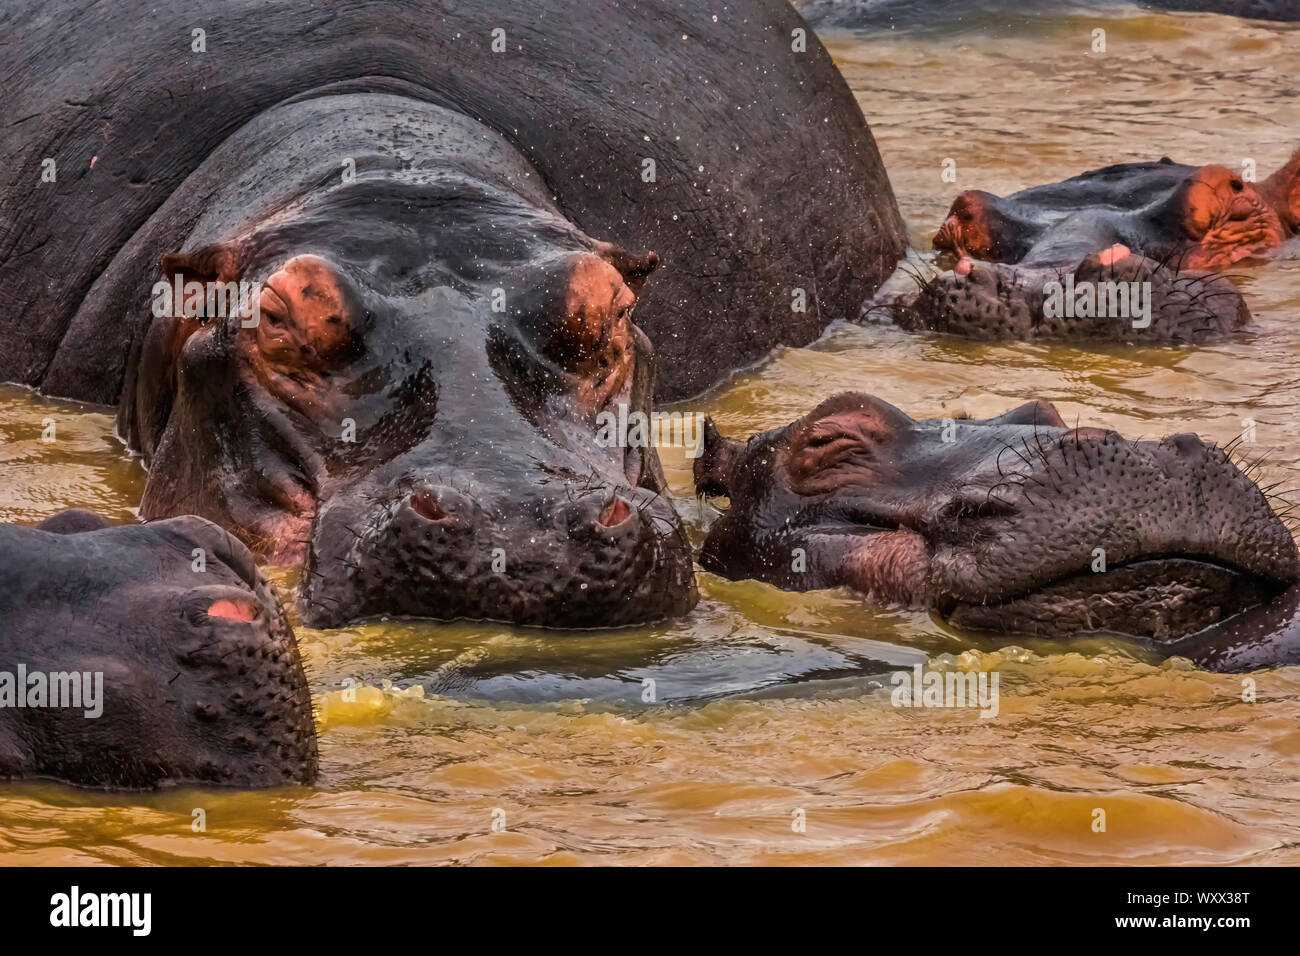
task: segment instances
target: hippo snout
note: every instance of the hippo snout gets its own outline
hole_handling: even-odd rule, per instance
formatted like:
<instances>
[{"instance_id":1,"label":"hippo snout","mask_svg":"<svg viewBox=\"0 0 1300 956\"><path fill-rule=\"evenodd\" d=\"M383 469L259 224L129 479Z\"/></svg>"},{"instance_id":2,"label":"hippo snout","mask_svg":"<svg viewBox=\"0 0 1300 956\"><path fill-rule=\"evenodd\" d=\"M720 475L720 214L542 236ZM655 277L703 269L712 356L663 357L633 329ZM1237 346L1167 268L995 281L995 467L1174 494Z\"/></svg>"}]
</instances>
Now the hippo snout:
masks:
<instances>
[{"instance_id":1,"label":"hippo snout","mask_svg":"<svg viewBox=\"0 0 1300 956\"><path fill-rule=\"evenodd\" d=\"M0 710L0 777L48 777L82 785L132 789L184 783L252 787L310 783L317 773L317 747L310 690L291 626L270 583L258 572L250 550L217 525L193 516L116 527L86 511L56 516L33 529L0 524L0 654L76 689L72 699L30 709Z\"/></svg>"},{"instance_id":2,"label":"hippo snout","mask_svg":"<svg viewBox=\"0 0 1300 956\"><path fill-rule=\"evenodd\" d=\"M642 623L686 613L696 602L689 547L678 515L667 501L647 489L564 483L535 495L494 495L486 490L431 482L396 491L389 503L363 511L357 496L330 503L322 512L315 532L313 551L300 592L305 620L313 626L331 626L384 613L447 620L462 618L551 627L608 627Z\"/></svg>"}]
</instances>

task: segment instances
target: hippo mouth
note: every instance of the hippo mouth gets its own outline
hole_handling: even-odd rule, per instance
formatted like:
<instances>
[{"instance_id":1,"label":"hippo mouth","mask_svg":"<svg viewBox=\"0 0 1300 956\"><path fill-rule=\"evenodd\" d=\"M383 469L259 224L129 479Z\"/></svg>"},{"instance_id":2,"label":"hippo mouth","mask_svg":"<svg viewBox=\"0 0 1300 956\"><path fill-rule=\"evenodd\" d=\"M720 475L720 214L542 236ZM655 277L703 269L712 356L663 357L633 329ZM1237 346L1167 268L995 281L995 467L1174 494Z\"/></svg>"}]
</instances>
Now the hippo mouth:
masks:
<instances>
[{"instance_id":1,"label":"hippo mouth","mask_svg":"<svg viewBox=\"0 0 1300 956\"><path fill-rule=\"evenodd\" d=\"M932 613L946 626L958 632L1011 631L1046 638L1087 633L1111 633L1163 642L1176 640L1268 601L1285 588L1285 584L1207 556L1178 555L1143 558L1098 572L1085 570L1052 580L1019 594L994 601L978 601L953 595L943 595L931 603Z\"/></svg>"}]
</instances>

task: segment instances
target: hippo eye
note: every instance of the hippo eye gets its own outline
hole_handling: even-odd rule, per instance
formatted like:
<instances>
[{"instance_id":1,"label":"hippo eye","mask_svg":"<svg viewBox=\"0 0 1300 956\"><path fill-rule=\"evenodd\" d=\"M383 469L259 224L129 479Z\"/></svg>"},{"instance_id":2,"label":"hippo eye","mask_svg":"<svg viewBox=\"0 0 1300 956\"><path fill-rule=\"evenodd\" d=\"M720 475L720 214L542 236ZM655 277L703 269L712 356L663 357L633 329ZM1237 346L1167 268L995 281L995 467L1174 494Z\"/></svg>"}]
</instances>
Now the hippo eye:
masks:
<instances>
[{"instance_id":1,"label":"hippo eye","mask_svg":"<svg viewBox=\"0 0 1300 956\"><path fill-rule=\"evenodd\" d=\"M1230 185L1234 192L1238 192L1242 191L1244 187L1242 181L1236 179L1230 180Z\"/></svg>"}]
</instances>

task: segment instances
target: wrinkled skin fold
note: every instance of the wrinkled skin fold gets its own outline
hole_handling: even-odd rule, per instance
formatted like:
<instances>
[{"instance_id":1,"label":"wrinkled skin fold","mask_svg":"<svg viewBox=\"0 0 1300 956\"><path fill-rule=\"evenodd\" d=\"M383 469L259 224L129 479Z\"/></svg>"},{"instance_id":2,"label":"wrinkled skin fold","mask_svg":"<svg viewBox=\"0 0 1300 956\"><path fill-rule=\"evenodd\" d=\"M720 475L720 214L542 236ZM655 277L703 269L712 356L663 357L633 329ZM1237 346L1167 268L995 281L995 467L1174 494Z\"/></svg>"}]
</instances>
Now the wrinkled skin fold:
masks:
<instances>
[{"instance_id":1,"label":"wrinkled skin fold","mask_svg":"<svg viewBox=\"0 0 1300 956\"><path fill-rule=\"evenodd\" d=\"M143 525L114 527L86 511L60 514L36 528L0 526L0 671L102 674L98 717L86 717L87 707L48 706L0 708L0 779L46 778L89 787L137 790L177 784L265 787L312 783L318 768L311 698L296 641L273 589L257 571L251 553L228 533L201 518L185 517Z\"/></svg>"},{"instance_id":2,"label":"wrinkled skin fold","mask_svg":"<svg viewBox=\"0 0 1300 956\"><path fill-rule=\"evenodd\" d=\"M244 128L194 173L184 191L208 197L188 243L162 258L159 278L258 284L258 310L208 317L156 316L138 347L118 427L149 468L141 515L199 514L228 528L270 561L304 565L300 601L307 624L326 627L381 614L484 619L556 627L614 627L683 614L696 600L690 555L675 509L658 494L663 482L654 448L603 447L596 441L596 419L624 408L649 413L655 372L654 348L632 321L632 311L659 258L589 237L560 214L530 165L502 138L460 114L398 95L359 93L311 98L268 111ZM340 176L335 156L352 158L356 175Z\"/></svg>"},{"instance_id":3,"label":"wrinkled skin fold","mask_svg":"<svg viewBox=\"0 0 1300 956\"><path fill-rule=\"evenodd\" d=\"M1223 272L1237 263L1267 258L1300 229L1300 156L1298 152L1284 167L1257 184L1222 166L1191 167L1169 161L1121 164L1089 172L1059 183L1026 189L1005 198L973 189L959 194L934 238L938 268L910 261L864 309L868 317L887 317L910 330L932 330L987 340L1096 341L1153 344L1194 343L1224 338L1250 320L1245 300Z\"/></svg>"},{"instance_id":4,"label":"wrinkled skin fold","mask_svg":"<svg viewBox=\"0 0 1300 956\"><path fill-rule=\"evenodd\" d=\"M878 603L926 609L955 629L1059 637L1089 632L1119 633L1167 643L1270 599L1300 574L1295 543L1263 493L1217 448L1187 433L1155 442L1131 442L1111 430L1066 427L1050 403L1034 402L989 420L916 420L869 394L847 393L830 398L800 420L741 442L706 426L704 452L694 467L698 492L730 497L729 507L710 529L699 558L702 568L732 578L757 578L793 591L848 586Z\"/></svg>"}]
</instances>

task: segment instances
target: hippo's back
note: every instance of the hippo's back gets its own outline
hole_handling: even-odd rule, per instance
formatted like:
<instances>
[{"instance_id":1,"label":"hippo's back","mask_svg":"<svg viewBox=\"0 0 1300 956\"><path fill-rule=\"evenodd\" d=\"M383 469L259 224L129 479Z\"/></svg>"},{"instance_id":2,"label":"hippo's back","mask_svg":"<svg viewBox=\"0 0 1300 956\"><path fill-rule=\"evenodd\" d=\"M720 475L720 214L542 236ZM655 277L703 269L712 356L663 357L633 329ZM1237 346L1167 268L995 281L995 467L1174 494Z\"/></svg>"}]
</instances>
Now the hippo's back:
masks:
<instances>
[{"instance_id":1,"label":"hippo's back","mask_svg":"<svg viewBox=\"0 0 1300 956\"><path fill-rule=\"evenodd\" d=\"M1160 161L1117 164L1084 173L1061 182L1027 188L1011 195L1009 200L1043 211L1070 211L1100 206L1124 210L1138 209L1168 194L1189 176L1196 167L1179 164L1163 157Z\"/></svg>"},{"instance_id":2,"label":"hippo's back","mask_svg":"<svg viewBox=\"0 0 1300 956\"><path fill-rule=\"evenodd\" d=\"M784 0L756 0L710 7L691 0L654 0L616 5L537 0L407 0L322 6L303 1L228 0L187 6L128 0L70 4L61 0L11 0L0 15L0 100L7 104L6 135L0 143L0 285L6 304L0 378L39 386L54 394L112 403L119 396L129 347L141 321L114 296L91 294L131 238L211 151L243 124L272 105L329 85L401 82L500 131L531 161L568 216L593 236L660 252L666 266L648 288L637 318L660 350L660 395L669 398L696 392L780 344L805 344L834 317L850 315L891 270L905 246L902 224L880 158L860 110L825 50ZM156 256L170 250L136 242L128 254ZM159 245L185 235L186 223L157 235ZM808 311L791 310L795 288L805 290Z\"/></svg>"}]
</instances>

